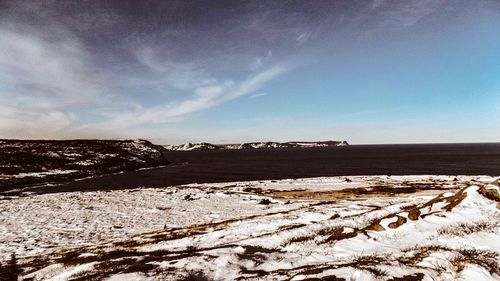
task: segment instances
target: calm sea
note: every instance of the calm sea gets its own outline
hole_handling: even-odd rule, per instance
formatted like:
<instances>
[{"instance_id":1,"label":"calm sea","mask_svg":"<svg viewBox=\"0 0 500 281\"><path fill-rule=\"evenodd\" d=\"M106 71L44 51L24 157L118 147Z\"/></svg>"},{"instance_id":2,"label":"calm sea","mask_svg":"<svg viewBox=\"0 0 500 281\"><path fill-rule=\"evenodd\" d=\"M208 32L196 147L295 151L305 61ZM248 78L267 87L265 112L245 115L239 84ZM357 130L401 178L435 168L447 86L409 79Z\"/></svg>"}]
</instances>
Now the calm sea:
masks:
<instances>
[{"instance_id":1,"label":"calm sea","mask_svg":"<svg viewBox=\"0 0 500 281\"><path fill-rule=\"evenodd\" d=\"M161 187L171 185L194 183L275 179L328 176L373 175L416 175L421 174L460 175L483 175L500 176L500 143L489 143L485 144L423 144L401 145L355 145L344 147L321 148L247 150L233 150L178 152L169 152L165 155L173 163L166 167L106 176L78 181L53 187L43 187L47 191L99 190L144 187Z\"/></svg>"}]
</instances>

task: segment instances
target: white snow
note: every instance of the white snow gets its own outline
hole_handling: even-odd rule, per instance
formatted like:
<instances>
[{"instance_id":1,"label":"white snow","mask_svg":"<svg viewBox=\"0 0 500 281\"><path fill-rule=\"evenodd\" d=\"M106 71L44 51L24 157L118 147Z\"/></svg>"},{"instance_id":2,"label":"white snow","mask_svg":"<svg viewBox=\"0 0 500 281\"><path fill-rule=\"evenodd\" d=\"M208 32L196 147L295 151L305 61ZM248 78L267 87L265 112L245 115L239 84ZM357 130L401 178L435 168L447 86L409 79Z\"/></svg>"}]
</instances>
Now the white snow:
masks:
<instances>
[{"instance_id":1,"label":"white snow","mask_svg":"<svg viewBox=\"0 0 500 281\"><path fill-rule=\"evenodd\" d=\"M131 273L115 274L105 280L107 281L144 281L151 280L151 278L149 278L143 274L134 272L135 273Z\"/></svg>"},{"instance_id":2,"label":"white snow","mask_svg":"<svg viewBox=\"0 0 500 281\"><path fill-rule=\"evenodd\" d=\"M496 280L500 278L498 259L500 252L500 212L496 202L480 194L481 187L491 189L493 178L489 177L443 176L400 176L394 177L358 176L345 181L345 177L319 178L291 180L189 185L159 189L144 189L103 192L61 193L8 198L0 201L0 257L5 260L15 251L21 265L30 265L34 259L41 258L46 261L28 270L25 274L38 280L67 280L76 275L81 276L98 269L103 256L114 251L126 251L125 255L110 261L126 269L130 260L154 266L155 270L144 272L111 273L108 280L176 280L191 273L202 272L212 280L233 280L241 277L250 280L295 280L334 277L350 280L380 280L377 274L383 274L387 278L422 274L424 280ZM385 185L401 188L411 187L411 183L428 184L437 187L410 193L396 194L391 197L370 196L354 200L333 198L328 200L270 198L263 194L255 194L244 188L250 187L266 191L283 190L325 191ZM445 209L460 189L467 195L451 209ZM57 257L76 252L67 264L57 263ZM398 217L405 218L406 222L395 228L388 228L389 224L397 221ZM411 209L419 209L421 214L415 221L410 218ZM369 225L380 219L380 229L371 229ZM424 205L434 198L434 204L429 207ZM272 204L260 204L266 197Z\"/></svg>"},{"instance_id":3,"label":"white snow","mask_svg":"<svg viewBox=\"0 0 500 281\"><path fill-rule=\"evenodd\" d=\"M63 170L55 169L49 171L39 172L19 173L12 176L15 178L35 177L45 177L49 175L68 174L79 172L76 170Z\"/></svg>"}]
</instances>

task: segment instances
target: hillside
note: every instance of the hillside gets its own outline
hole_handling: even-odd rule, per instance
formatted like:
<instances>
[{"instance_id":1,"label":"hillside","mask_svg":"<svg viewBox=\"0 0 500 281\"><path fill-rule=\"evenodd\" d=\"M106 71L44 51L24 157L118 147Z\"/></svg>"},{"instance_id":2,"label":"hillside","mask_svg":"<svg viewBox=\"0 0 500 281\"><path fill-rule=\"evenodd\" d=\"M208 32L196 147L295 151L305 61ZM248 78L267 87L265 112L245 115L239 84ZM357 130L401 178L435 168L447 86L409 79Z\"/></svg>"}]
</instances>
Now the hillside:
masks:
<instances>
[{"instance_id":1,"label":"hillside","mask_svg":"<svg viewBox=\"0 0 500 281\"><path fill-rule=\"evenodd\" d=\"M169 164L167 160L163 155L164 148L143 140L66 140L62 141L46 140L0 140L0 191L51 182L57 182L86 177Z\"/></svg>"}]
</instances>

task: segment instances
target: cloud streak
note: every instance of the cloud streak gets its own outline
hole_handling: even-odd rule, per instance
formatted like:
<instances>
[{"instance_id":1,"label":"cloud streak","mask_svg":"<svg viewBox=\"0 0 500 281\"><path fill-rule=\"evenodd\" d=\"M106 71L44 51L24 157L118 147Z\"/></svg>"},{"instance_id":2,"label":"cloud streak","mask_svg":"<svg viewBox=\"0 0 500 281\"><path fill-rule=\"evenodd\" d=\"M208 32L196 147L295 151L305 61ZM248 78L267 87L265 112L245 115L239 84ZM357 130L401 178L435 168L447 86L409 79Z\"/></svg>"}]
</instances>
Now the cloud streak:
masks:
<instances>
[{"instance_id":1,"label":"cloud streak","mask_svg":"<svg viewBox=\"0 0 500 281\"><path fill-rule=\"evenodd\" d=\"M105 100L110 91L98 78L94 76L87 64L89 58L76 38L62 29L51 29L42 34L31 28L20 25L13 26L7 23L0 23L0 98L1 105L0 122L0 137L49 137L56 132L67 129L76 118L74 113L64 111L72 108L91 105L98 99Z\"/></svg>"},{"instance_id":2,"label":"cloud streak","mask_svg":"<svg viewBox=\"0 0 500 281\"><path fill-rule=\"evenodd\" d=\"M285 73L287 69L281 66L276 66L265 70L237 83L233 81L226 81L219 84L216 80L208 85L196 88L190 98L177 103L172 103L150 108L139 108L132 112L122 113L117 114L109 121L102 125L116 128L120 128L142 124L168 123L191 114L211 108L240 97L251 94L260 89L268 82Z\"/></svg>"},{"instance_id":3,"label":"cloud streak","mask_svg":"<svg viewBox=\"0 0 500 281\"><path fill-rule=\"evenodd\" d=\"M97 45L89 45L84 34L80 34L67 19L52 21L53 11L49 12L36 2L32 4L41 10L33 18L40 17L37 25L17 21L15 17L3 17L0 27L0 99L1 103L0 126L0 137L41 137L79 135L86 130L91 133L104 131L108 128L121 129L143 124L169 123L251 93L286 70L281 67L269 67L272 52L268 50L265 56L254 58L258 66L250 69L244 64L235 65L240 77L216 78L222 74L204 70L215 67L202 61L185 59L169 49L169 45L162 41L141 40L145 35L138 34L133 38L123 38L123 44L112 57L101 57L105 53L110 53L109 47L105 46L103 52L95 53ZM10 9L0 11L0 15L8 12L21 14L31 10L30 5L8 2ZM155 103L147 101L157 99ZM120 17L111 17L115 20Z\"/></svg>"},{"instance_id":4,"label":"cloud streak","mask_svg":"<svg viewBox=\"0 0 500 281\"><path fill-rule=\"evenodd\" d=\"M20 96L25 97L44 96L57 99L66 104L88 104L98 96L101 97L106 94L106 86L92 73L87 64L91 60L77 40L60 28L49 30L44 34L40 34L29 28L21 27L7 28L3 24L0 28L0 44L2 52L0 52L0 76L2 96Z\"/></svg>"}]
</instances>

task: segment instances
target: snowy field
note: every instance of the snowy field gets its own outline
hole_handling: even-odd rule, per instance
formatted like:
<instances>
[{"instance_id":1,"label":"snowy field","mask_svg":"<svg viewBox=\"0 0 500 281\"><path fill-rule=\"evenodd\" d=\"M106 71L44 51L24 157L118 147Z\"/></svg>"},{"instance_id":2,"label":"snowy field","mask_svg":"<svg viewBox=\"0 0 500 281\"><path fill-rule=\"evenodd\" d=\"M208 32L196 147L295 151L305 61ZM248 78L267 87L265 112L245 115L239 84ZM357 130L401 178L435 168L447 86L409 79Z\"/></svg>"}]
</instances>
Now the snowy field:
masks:
<instances>
[{"instance_id":1,"label":"snowy field","mask_svg":"<svg viewBox=\"0 0 500 281\"><path fill-rule=\"evenodd\" d=\"M476 280L500 280L500 200L498 179L484 176L358 176L271 181L200 184L154 189L46 194L42 195L26 194L16 197L0 197L0 261L6 261L14 252L23 271L21 278L33 280Z\"/></svg>"}]
</instances>

